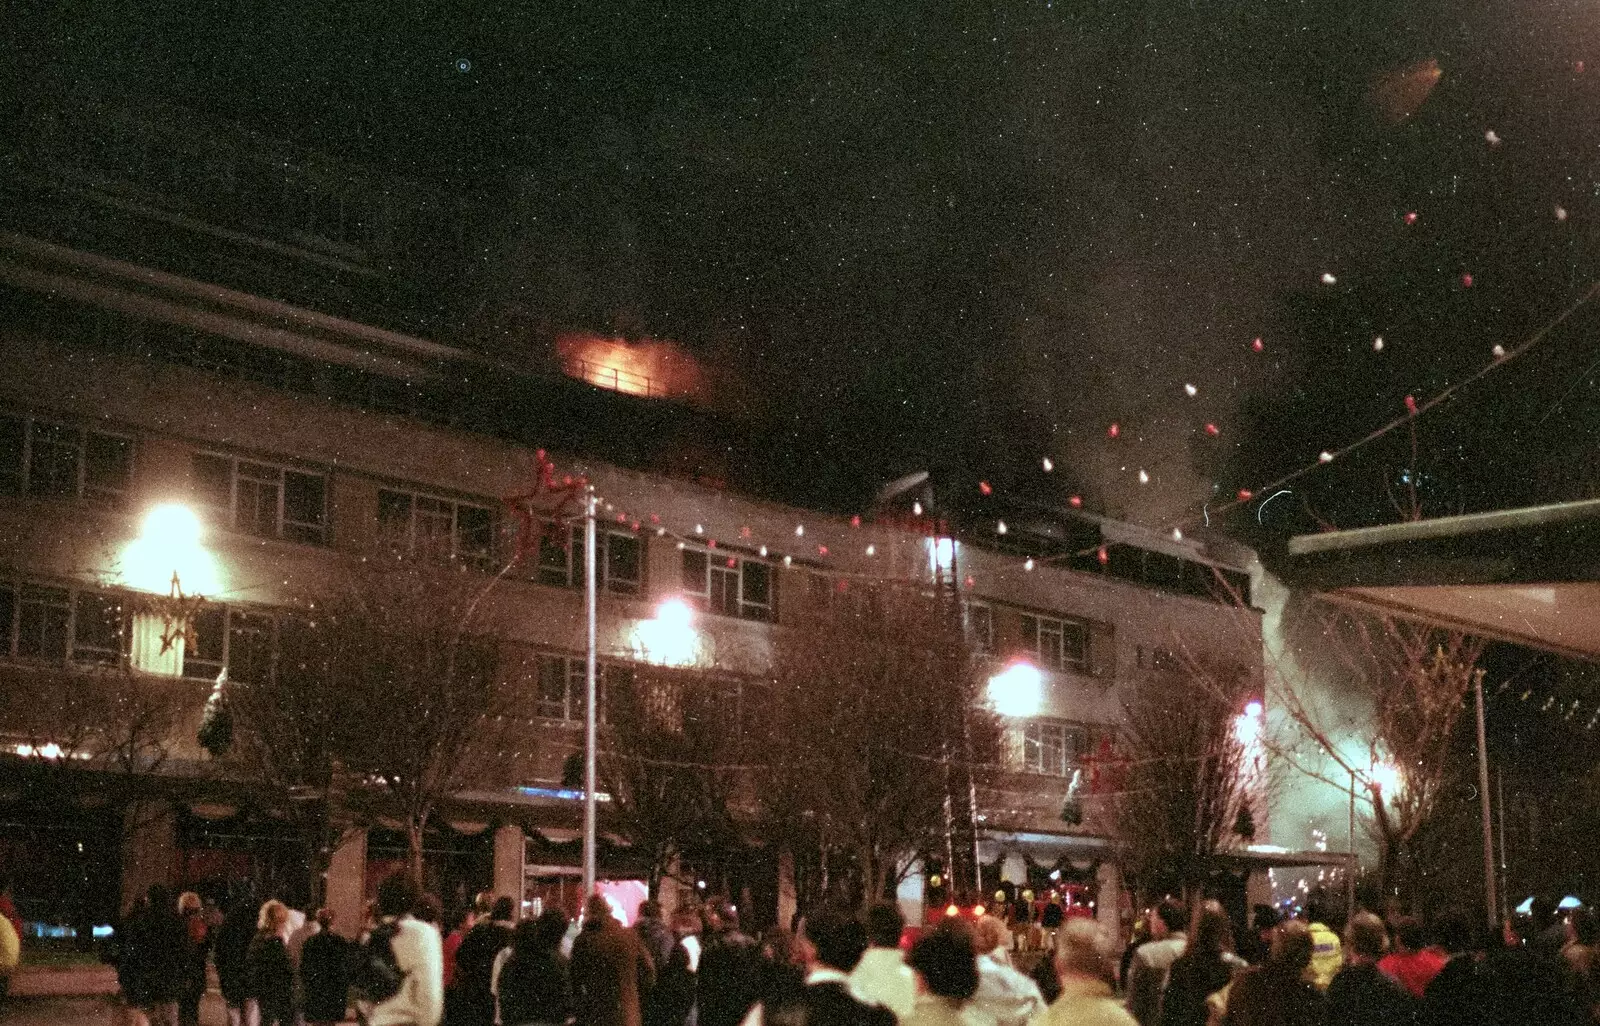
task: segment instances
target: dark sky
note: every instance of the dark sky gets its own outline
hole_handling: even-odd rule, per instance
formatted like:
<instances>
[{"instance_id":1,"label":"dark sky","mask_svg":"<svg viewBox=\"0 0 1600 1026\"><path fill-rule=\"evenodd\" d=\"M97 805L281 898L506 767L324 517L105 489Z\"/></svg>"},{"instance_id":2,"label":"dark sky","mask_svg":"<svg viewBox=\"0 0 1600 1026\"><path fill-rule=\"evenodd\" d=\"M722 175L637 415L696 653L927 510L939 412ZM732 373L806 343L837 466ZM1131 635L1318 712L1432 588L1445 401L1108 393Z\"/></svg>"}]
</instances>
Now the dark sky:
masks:
<instances>
[{"instance_id":1,"label":"dark sky","mask_svg":"<svg viewBox=\"0 0 1600 1026\"><path fill-rule=\"evenodd\" d=\"M91 77L134 94L159 96L486 199L496 215L468 227L481 257L452 316L468 330L513 303L558 328L617 329L675 339L747 380L768 418L825 426L831 444L817 458L854 462L868 478L938 463L1032 496L1083 492L1089 507L1168 526L1340 448L1493 360L1492 345L1513 349L1600 276L1600 14L1583 4L1232 0L1180 3L780 3L170 4L79 2L23 10L11 46L13 74ZM1587 493L1597 322L1582 312L1543 344L1420 419L1415 462L1404 430L1376 450L1306 476L1271 512L1282 528L1394 520L1384 484L1418 471L1430 513ZM1392 120L1373 99L1373 88L1432 58L1443 75L1408 118Z\"/></svg>"}]
</instances>

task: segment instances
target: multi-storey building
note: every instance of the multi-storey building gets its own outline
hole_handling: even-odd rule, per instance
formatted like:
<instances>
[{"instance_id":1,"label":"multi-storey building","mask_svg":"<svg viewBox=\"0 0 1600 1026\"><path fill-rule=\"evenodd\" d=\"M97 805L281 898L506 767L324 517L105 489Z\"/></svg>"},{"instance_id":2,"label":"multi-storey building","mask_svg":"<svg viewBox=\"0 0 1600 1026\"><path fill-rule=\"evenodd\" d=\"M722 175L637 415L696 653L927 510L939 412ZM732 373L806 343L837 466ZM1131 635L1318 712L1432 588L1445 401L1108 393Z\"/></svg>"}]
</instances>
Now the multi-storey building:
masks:
<instances>
[{"instance_id":1,"label":"multi-storey building","mask_svg":"<svg viewBox=\"0 0 1600 1026\"><path fill-rule=\"evenodd\" d=\"M1262 679L1257 614L1218 599L1217 576L1248 589L1240 554L1066 511L1034 511L1001 532L993 522L916 519L911 498L863 517L809 509L738 468L759 462L735 450L761 444L743 425L660 398L619 395L592 383L516 371L477 354L365 319L363 277L381 277L383 230L333 256L322 235L229 226L217 206L182 209L121 167L84 167L49 145L21 152L0 248L0 733L0 858L16 872L25 910L45 919L99 921L150 880L187 884L245 874L268 878L303 860L303 847L248 782L218 772L196 741L204 703L221 671L241 684L271 673L280 612L310 582L336 576L376 540L421 539L479 571L498 567L516 524L503 499L529 487L538 449L549 446L561 470L587 478L600 498L598 643L602 681L656 661L649 628L663 599L682 598L698 609L692 659L737 685L766 675L787 592L814 576L954 577L964 597L971 642L996 671L1021 660L1041 671L1039 700L1007 718L1007 772L978 793L973 827L986 883L1075 879L1097 896L1103 916L1121 912L1113 832L1107 818L1079 802L1085 765L1116 729L1123 698L1180 645L1200 647ZM579 806L570 787L570 757L582 749L585 630L582 547L551 538L495 586L501 676L522 696L529 740L508 785L466 790L440 809L427 847L442 881L457 888L535 894L575 874ZM80 671L110 668L143 689L171 696L184 712L167 736L95 754L43 733ZM166 589L168 568L140 579L136 549L147 512L176 502L199 515L205 566L184 587L206 594L198 631L176 645L133 594ZM326 897L352 925L375 876L404 853L392 825L377 820L347 834L328 872ZM271 183L283 209L304 212L294 188L324 196L323 176L278 173ZM627 872L626 837L604 844L602 870ZM211 164L256 160L244 140L204 157ZM312 286L329 258L333 298ZM213 276L196 249L222 253ZM777 915L782 888L773 887L766 914ZM920 902L916 877L902 895Z\"/></svg>"}]
</instances>

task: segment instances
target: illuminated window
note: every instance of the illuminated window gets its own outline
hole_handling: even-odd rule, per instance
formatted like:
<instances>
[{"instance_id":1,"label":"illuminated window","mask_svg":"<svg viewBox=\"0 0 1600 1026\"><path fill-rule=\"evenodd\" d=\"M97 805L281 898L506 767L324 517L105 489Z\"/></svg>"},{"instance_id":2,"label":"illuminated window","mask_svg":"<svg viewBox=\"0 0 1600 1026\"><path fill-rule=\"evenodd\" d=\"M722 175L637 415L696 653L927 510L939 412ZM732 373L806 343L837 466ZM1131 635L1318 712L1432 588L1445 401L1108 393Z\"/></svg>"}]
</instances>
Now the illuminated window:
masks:
<instances>
[{"instance_id":1,"label":"illuminated window","mask_svg":"<svg viewBox=\"0 0 1600 1026\"><path fill-rule=\"evenodd\" d=\"M481 569L488 569L493 562L494 520L492 510L488 507L421 494L381 488L378 497L378 515L380 535L384 541L410 551L466 562Z\"/></svg>"},{"instance_id":2,"label":"illuminated window","mask_svg":"<svg viewBox=\"0 0 1600 1026\"><path fill-rule=\"evenodd\" d=\"M1079 768L1082 759L1088 750L1088 730L1080 725L1050 720L1033 720L1023 726L1020 753L1022 768L1028 772L1061 777L1069 776Z\"/></svg>"},{"instance_id":3,"label":"illuminated window","mask_svg":"<svg viewBox=\"0 0 1600 1026\"><path fill-rule=\"evenodd\" d=\"M262 537L317 544L327 542L324 475L210 453L197 453L193 458L193 484L197 500L210 509L214 522L239 531Z\"/></svg>"},{"instance_id":4,"label":"illuminated window","mask_svg":"<svg viewBox=\"0 0 1600 1026\"><path fill-rule=\"evenodd\" d=\"M685 548L682 554L682 585L685 595L701 608L715 614L770 622L776 620L776 581L770 566L757 560L708 550Z\"/></svg>"},{"instance_id":5,"label":"illuminated window","mask_svg":"<svg viewBox=\"0 0 1600 1026\"><path fill-rule=\"evenodd\" d=\"M130 438L14 415L0 415L0 494L79 499L106 508L123 508L131 484L133 443Z\"/></svg>"},{"instance_id":6,"label":"illuminated window","mask_svg":"<svg viewBox=\"0 0 1600 1026\"><path fill-rule=\"evenodd\" d=\"M596 570L600 589L614 594L635 595L643 592L644 540L635 534L596 527L600 545ZM540 541L538 579L542 583L565 588L581 589L585 587L584 525L575 523L565 528L548 528Z\"/></svg>"},{"instance_id":7,"label":"illuminated window","mask_svg":"<svg viewBox=\"0 0 1600 1026\"><path fill-rule=\"evenodd\" d=\"M1087 669L1089 629L1083 622L1033 615L1023 615L1022 620L1024 640L1030 651L1036 655L1044 668L1058 670L1074 669L1078 670Z\"/></svg>"}]
</instances>

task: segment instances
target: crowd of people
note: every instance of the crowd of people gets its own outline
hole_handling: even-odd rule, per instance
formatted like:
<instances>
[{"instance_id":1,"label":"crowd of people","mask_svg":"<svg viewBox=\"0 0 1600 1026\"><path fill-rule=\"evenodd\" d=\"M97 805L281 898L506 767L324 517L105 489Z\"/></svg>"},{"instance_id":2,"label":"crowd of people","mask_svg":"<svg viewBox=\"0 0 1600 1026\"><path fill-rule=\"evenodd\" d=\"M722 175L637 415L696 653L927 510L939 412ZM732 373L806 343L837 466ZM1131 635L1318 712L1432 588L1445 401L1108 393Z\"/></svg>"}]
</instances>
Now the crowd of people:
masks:
<instances>
[{"instance_id":1,"label":"crowd of people","mask_svg":"<svg viewBox=\"0 0 1600 1026\"><path fill-rule=\"evenodd\" d=\"M452 923L440 923L439 903L400 873L383 881L357 940L341 937L328 910L298 915L278 901L243 902L222 913L190 895L153 887L118 933L114 959L132 1021L167 1026L196 1026L211 961L233 1026L298 1026L342 1022L353 1012L372 1026L1002 1026L1494 1026L1600 1023L1600 921L1581 908L1568 916L1542 901L1521 933L1480 936L1463 916L1447 913L1426 920L1359 912L1344 923L1322 908L1282 921L1266 906L1239 936L1222 905L1210 900L1191 910L1170 898L1148 911L1119 965L1107 955L1105 935L1093 918L1064 917L1040 958L994 916L948 916L904 946L905 922L894 904L875 905L865 916L825 909L806 916L798 934L776 928L756 939L742 931L735 907L717 903L665 917L656 902L644 902L632 927L624 927L604 897L592 896L576 923L556 908L525 920L512 898L482 895Z\"/></svg>"}]
</instances>

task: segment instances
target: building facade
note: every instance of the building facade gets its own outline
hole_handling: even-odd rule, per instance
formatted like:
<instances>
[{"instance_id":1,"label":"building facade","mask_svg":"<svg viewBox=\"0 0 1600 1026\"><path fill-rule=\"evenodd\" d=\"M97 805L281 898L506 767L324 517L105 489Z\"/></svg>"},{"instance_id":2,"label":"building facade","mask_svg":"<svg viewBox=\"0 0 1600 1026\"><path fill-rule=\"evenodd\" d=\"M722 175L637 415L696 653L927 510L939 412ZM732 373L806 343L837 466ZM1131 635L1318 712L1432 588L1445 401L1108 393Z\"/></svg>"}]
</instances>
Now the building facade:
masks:
<instances>
[{"instance_id":1,"label":"building facade","mask_svg":"<svg viewBox=\"0 0 1600 1026\"><path fill-rule=\"evenodd\" d=\"M602 686L666 664L698 666L732 689L767 676L788 593L818 579L952 580L961 592L970 642L992 677L1020 664L1037 670L1038 690L1007 713L1004 772L985 778L962 836L988 887L1076 880L1108 921L1124 916L1112 824L1090 794L1093 761L1115 735L1125 698L1182 649L1201 649L1262 681L1260 620L1217 583L1249 590L1240 555L1061 510L1006 530L936 521L911 494L851 517L744 493L723 461L708 469L703 455L736 446L740 431L662 399L610 395L602 386L525 374L467 350L362 319L358 301L317 301L308 266L337 258L342 297L357 289L371 254L290 252L269 236L227 235L199 209L181 214L108 181L34 163L36 185L0 232L0 588L0 858L15 875L25 911L41 921L82 926L107 920L150 881L200 887L245 876L304 901L327 900L352 930L378 876L405 858L396 822L380 814L345 831L314 894L296 882L313 841L295 835L281 800L230 770L197 740L219 675L235 688L274 674L286 612L377 545L424 546L483 578L497 641L496 675L517 696L515 738L494 781L462 789L439 807L425 845L432 883L455 901L479 889L564 901L577 870L574 756L582 753L586 635L581 527L559 503L533 542L508 498L530 493L547 446L557 474L592 483L599 508L597 644ZM178 263L128 243L127 219L157 233L187 232L298 270L251 291L247 263L234 258L213 281L192 250ZM203 530L184 563L148 528L150 512L177 506L194 514ZM637 873L627 843L603 818L602 876ZM676 599L695 609L688 654L660 626L662 604ZM777 882L753 899L776 919L792 896ZM113 244L82 225L113 216L121 227ZM915 872L900 893L917 906L930 880ZM519 544L521 561L495 578Z\"/></svg>"}]
</instances>

